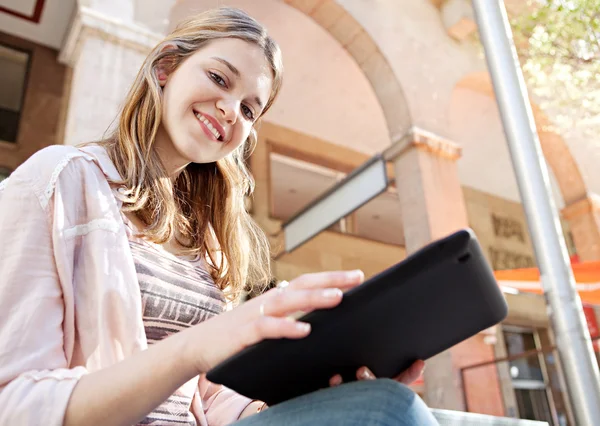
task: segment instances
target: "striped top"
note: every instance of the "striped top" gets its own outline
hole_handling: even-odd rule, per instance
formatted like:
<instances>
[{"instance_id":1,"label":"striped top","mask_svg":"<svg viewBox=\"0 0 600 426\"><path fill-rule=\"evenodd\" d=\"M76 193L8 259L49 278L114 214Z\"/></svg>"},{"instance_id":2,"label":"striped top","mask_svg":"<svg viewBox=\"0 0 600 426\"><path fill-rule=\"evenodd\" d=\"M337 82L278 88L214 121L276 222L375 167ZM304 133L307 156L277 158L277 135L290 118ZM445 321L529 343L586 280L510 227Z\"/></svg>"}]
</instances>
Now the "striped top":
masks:
<instances>
[{"instance_id":1,"label":"striped top","mask_svg":"<svg viewBox=\"0 0 600 426\"><path fill-rule=\"evenodd\" d=\"M218 288L200 260L185 260L170 253L159 246L140 239L130 234L129 239L141 293L142 301L143 322L147 339L149 345L156 343L172 334L199 323L224 311L226 302L223 292ZM198 381L191 381L182 387L146 417L139 425L174 426L196 426L196 421L190 409Z\"/></svg>"}]
</instances>

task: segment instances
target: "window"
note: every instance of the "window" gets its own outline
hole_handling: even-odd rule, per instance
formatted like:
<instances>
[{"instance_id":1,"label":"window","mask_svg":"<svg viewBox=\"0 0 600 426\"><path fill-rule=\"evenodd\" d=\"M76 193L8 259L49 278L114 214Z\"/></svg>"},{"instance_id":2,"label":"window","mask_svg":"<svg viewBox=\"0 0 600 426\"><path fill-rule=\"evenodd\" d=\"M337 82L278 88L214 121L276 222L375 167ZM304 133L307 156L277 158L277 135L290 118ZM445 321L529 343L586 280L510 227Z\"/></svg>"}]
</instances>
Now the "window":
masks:
<instances>
[{"instance_id":1,"label":"window","mask_svg":"<svg viewBox=\"0 0 600 426\"><path fill-rule=\"evenodd\" d=\"M29 66L30 55L26 52L4 45L0 45L0 70L2 70L0 78L0 141L15 143L17 140L17 136L27 77L27 73Z\"/></svg>"},{"instance_id":2,"label":"window","mask_svg":"<svg viewBox=\"0 0 600 426\"><path fill-rule=\"evenodd\" d=\"M515 360L510 362L510 370L513 383L518 382L525 381L541 383L542 388L544 386L541 366L539 358L536 353L536 355ZM525 352L537 349L533 332L505 331L504 335L507 348L508 356L519 355Z\"/></svg>"},{"instance_id":3,"label":"window","mask_svg":"<svg viewBox=\"0 0 600 426\"><path fill-rule=\"evenodd\" d=\"M552 424L552 416L547 394L545 388L535 389L520 389L515 387L515 394L521 419L544 420Z\"/></svg>"},{"instance_id":4,"label":"window","mask_svg":"<svg viewBox=\"0 0 600 426\"><path fill-rule=\"evenodd\" d=\"M270 153L270 189L272 198L270 214L274 218L285 222L322 195L346 176L343 172L314 164L275 153ZM392 245L405 246L400 203L397 192L393 189L388 189L349 215L339 220L328 228L329 231L338 232Z\"/></svg>"},{"instance_id":5,"label":"window","mask_svg":"<svg viewBox=\"0 0 600 426\"><path fill-rule=\"evenodd\" d=\"M271 206L271 214L274 218L284 221L289 219L334 185L345 175L334 170L296 159L278 154L272 153L270 157L270 180L272 201Z\"/></svg>"},{"instance_id":6,"label":"window","mask_svg":"<svg viewBox=\"0 0 600 426\"><path fill-rule=\"evenodd\" d=\"M557 407L551 405L551 398L548 387L548 380L544 372L546 367L544 356L534 351L542 349L536 331L517 327L503 326L504 338L508 355L514 357L509 363L509 369L516 402L520 418L525 419L545 421L551 426L560 426L566 423L566 416L561 413L557 413ZM553 412L557 414L558 424L555 420Z\"/></svg>"}]
</instances>

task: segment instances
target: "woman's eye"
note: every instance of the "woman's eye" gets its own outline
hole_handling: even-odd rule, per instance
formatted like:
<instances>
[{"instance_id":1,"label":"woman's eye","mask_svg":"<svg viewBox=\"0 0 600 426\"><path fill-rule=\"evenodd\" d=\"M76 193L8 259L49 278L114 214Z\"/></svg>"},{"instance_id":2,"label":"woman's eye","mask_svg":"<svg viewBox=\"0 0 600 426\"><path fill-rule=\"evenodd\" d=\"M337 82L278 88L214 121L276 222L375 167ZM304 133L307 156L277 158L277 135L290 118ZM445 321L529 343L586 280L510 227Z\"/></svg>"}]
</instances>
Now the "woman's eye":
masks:
<instances>
[{"instance_id":1,"label":"woman's eye","mask_svg":"<svg viewBox=\"0 0 600 426\"><path fill-rule=\"evenodd\" d=\"M251 109L246 106L247 105L242 105L242 111L245 116L250 120L252 120L254 119L254 115Z\"/></svg>"},{"instance_id":2,"label":"woman's eye","mask_svg":"<svg viewBox=\"0 0 600 426\"><path fill-rule=\"evenodd\" d=\"M211 72L209 72L211 79L221 86L226 87L226 83L224 79L222 77L215 73Z\"/></svg>"}]
</instances>

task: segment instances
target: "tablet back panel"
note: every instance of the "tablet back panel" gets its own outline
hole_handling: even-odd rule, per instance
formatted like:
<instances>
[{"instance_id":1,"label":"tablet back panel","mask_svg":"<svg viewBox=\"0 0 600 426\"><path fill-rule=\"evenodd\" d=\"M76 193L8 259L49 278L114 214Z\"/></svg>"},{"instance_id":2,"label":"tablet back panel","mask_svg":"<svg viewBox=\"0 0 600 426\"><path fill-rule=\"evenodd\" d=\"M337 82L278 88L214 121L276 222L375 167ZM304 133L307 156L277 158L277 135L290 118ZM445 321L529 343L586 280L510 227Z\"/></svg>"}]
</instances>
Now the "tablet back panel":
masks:
<instances>
[{"instance_id":1,"label":"tablet back panel","mask_svg":"<svg viewBox=\"0 0 600 426\"><path fill-rule=\"evenodd\" d=\"M463 230L427 246L400 263L370 279L360 286L346 293L341 304L337 308L309 313L301 319L312 324L310 336L300 340L267 340L244 350L212 369L207 375L208 380L225 385L248 397L266 402L270 405L328 386L329 377L341 373L345 381L355 380L355 372L360 366L367 365L377 377L394 377L406 369L417 359L427 359L503 320L507 314L507 304L471 230Z\"/></svg>"}]
</instances>

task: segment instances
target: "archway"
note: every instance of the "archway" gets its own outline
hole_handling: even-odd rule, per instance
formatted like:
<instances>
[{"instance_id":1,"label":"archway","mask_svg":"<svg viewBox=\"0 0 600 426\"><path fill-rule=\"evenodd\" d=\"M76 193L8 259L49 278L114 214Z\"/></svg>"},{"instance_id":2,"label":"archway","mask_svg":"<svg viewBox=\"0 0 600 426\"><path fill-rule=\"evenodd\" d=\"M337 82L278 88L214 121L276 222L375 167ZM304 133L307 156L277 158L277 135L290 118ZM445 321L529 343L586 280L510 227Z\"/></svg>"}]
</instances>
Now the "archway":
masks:
<instances>
[{"instance_id":1,"label":"archway","mask_svg":"<svg viewBox=\"0 0 600 426\"><path fill-rule=\"evenodd\" d=\"M491 82L487 72L479 72L465 75L455 86L453 97L454 101L449 112L451 127L455 133L453 137L465 147L460 170L462 183L467 186L487 192L505 199L520 202L517 186L497 107ZM581 261L600 260L600 202L590 189L581 170L581 159L577 160L569 145L554 128L548 117L532 101L532 108L543 154L549 166L551 180L557 207L562 208L561 213L563 221L571 235L576 253Z\"/></svg>"},{"instance_id":2,"label":"archway","mask_svg":"<svg viewBox=\"0 0 600 426\"><path fill-rule=\"evenodd\" d=\"M393 142L405 134L411 126L412 122L408 105L402 88L389 63L368 32L335 0L283 0L288 4L309 16L332 35L348 52L355 60L369 81L384 113L391 141Z\"/></svg>"},{"instance_id":3,"label":"archway","mask_svg":"<svg viewBox=\"0 0 600 426\"><path fill-rule=\"evenodd\" d=\"M545 114L532 101L532 108L540 141L544 156L554 175L565 205L567 206L579 200L586 198L587 194L587 189L578 166L568 146L561 136L553 130L552 124ZM465 76L456 85L456 89L466 89L495 99L492 83L487 72L477 72Z\"/></svg>"}]
</instances>

